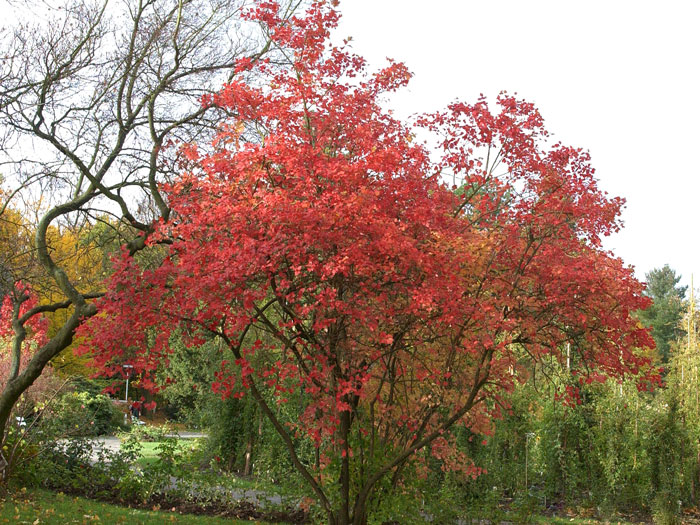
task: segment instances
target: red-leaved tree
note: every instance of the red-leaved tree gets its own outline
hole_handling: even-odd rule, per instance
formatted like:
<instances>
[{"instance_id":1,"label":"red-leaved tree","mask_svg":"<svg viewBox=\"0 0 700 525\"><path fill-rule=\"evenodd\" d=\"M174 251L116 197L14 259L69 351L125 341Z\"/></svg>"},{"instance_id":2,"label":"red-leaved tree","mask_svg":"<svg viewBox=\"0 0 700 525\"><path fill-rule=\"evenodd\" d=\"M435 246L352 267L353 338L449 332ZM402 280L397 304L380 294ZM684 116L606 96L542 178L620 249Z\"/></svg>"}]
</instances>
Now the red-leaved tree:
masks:
<instances>
[{"instance_id":1,"label":"red-leaved tree","mask_svg":"<svg viewBox=\"0 0 700 525\"><path fill-rule=\"evenodd\" d=\"M0 298L0 385L4 385L16 378L22 365L32 358L37 349L47 341L48 319L41 315L44 309L39 303L37 296L28 285L19 281L9 284L9 289L6 295ZM59 382L50 370L24 392L25 406L17 406L20 410L48 398L59 387ZM6 446L0 452L0 479L6 475L13 456L17 449L16 443L11 450ZM4 444L11 427L7 425L0 434L0 443Z\"/></svg>"},{"instance_id":2,"label":"red-leaved tree","mask_svg":"<svg viewBox=\"0 0 700 525\"><path fill-rule=\"evenodd\" d=\"M143 378L140 385L155 387L153 372L167 363L171 333L185 333L188 345L217 337L226 355L213 388L224 396L252 395L286 445L292 461L333 524L365 523L378 487L391 491L419 460L416 452L427 448L445 467L476 475L479 471L455 446L450 430L459 424L478 434L488 430L503 395L526 376L523 367L543 358L559 357L566 342L577 353L581 379L590 381L630 373L652 381L657 379L639 350L654 344L629 313L648 304L630 269L600 247L600 238L617 229L621 199L610 199L597 188L587 152L557 144L549 146L542 118L533 105L502 94L492 110L485 100L450 106L446 112L425 117L417 124L442 137L442 159L432 163L426 149L413 141L414 130L380 108L381 96L405 85L410 76L405 66L396 62L374 75L365 73L363 59L326 43L338 16L324 1L313 4L306 17L282 23L272 2L261 4L252 16L268 26L274 42L294 53L292 69L280 72L261 62L253 66L269 81L258 86L236 81L205 102L229 109L238 120L223 123L212 152L202 153L193 145L187 151L193 166L166 189L173 213L169 222L160 222L149 242L167 245L167 254L156 268L143 269L126 255L116 269L100 311L83 329L97 362L107 374L119 374L127 361ZM298 421L283 421L270 398L283 403L292 396L304 403ZM318 462L304 461L297 448L308 439L319 449ZM445 179L460 181L457 189L444 184Z\"/></svg>"},{"instance_id":3,"label":"red-leaved tree","mask_svg":"<svg viewBox=\"0 0 700 525\"><path fill-rule=\"evenodd\" d=\"M0 374L0 383L16 378L19 372L22 358L29 360L32 350L46 343L47 337L48 321L42 314L46 309L39 305L38 298L28 285L20 281L12 284L10 290L4 297L0 297L0 366L2 370Z\"/></svg>"}]
</instances>

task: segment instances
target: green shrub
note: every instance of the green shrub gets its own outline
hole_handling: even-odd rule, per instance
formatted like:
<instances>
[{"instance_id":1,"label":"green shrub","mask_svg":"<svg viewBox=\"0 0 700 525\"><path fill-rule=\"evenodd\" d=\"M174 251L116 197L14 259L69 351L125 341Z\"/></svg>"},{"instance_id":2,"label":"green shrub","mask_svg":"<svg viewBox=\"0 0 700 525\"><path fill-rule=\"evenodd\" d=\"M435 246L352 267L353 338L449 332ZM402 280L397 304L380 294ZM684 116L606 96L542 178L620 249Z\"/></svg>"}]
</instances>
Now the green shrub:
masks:
<instances>
[{"instance_id":1,"label":"green shrub","mask_svg":"<svg viewBox=\"0 0 700 525\"><path fill-rule=\"evenodd\" d=\"M120 428L123 423L123 415L114 405L113 400L102 394L91 394L87 392L68 392L61 397L44 411L42 418L44 419L43 425L47 431L55 435L74 436L95 436L109 434Z\"/></svg>"},{"instance_id":2,"label":"green shrub","mask_svg":"<svg viewBox=\"0 0 700 525\"><path fill-rule=\"evenodd\" d=\"M29 486L35 486L93 497L119 497L125 499L130 499L139 496L141 489L141 482L138 474L131 466L138 455L138 450L126 447L117 453L101 448L93 440L82 438L56 441L44 447L40 454L30 459L17 474L20 481ZM125 492L124 487L130 488Z\"/></svg>"},{"instance_id":3,"label":"green shrub","mask_svg":"<svg viewBox=\"0 0 700 525\"><path fill-rule=\"evenodd\" d=\"M669 392L658 400L656 410L650 426L651 433L648 442L649 455L651 459L651 488L654 495L652 507L655 523L673 525L680 522L678 518L683 502L690 502L690 489L692 482L696 450L687 427L683 423L679 410L679 401Z\"/></svg>"},{"instance_id":4,"label":"green shrub","mask_svg":"<svg viewBox=\"0 0 700 525\"><path fill-rule=\"evenodd\" d=\"M212 458L217 458L217 463L224 471L244 471L246 449L249 439L254 439L258 431L256 408L253 400L249 398L238 399L232 398L224 400L213 398L207 405L207 417L210 421L208 432L207 450Z\"/></svg>"},{"instance_id":5,"label":"green shrub","mask_svg":"<svg viewBox=\"0 0 700 525\"><path fill-rule=\"evenodd\" d=\"M142 442L160 442L167 439L167 435L171 433L172 429L167 425L156 427L157 426L141 425L131 425L127 431L120 433L120 438L125 439L131 439Z\"/></svg>"}]
</instances>

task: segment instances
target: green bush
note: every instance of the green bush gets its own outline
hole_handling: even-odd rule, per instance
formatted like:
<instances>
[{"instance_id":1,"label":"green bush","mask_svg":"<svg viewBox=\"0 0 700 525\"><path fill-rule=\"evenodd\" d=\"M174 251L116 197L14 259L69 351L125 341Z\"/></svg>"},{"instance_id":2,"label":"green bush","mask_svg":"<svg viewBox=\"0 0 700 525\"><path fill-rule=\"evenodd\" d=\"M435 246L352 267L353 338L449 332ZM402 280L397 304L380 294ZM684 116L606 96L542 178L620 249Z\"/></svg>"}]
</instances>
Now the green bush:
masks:
<instances>
[{"instance_id":1,"label":"green bush","mask_svg":"<svg viewBox=\"0 0 700 525\"><path fill-rule=\"evenodd\" d=\"M696 448L687 428L680 417L678 399L669 391L666 396L660 397L650 427L651 433L647 445L651 462L651 487L653 495L653 513L656 523L672 525L680 522L679 516L682 505L690 503L695 461Z\"/></svg>"},{"instance_id":2,"label":"green bush","mask_svg":"<svg viewBox=\"0 0 700 525\"><path fill-rule=\"evenodd\" d=\"M112 433L123 425L123 415L114 405L112 400L103 394L93 394L86 392L70 392L65 394L47 408L41 417L45 420L43 424L52 434L70 436L98 436Z\"/></svg>"},{"instance_id":3,"label":"green bush","mask_svg":"<svg viewBox=\"0 0 700 525\"><path fill-rule=\"evenodd\" d=\"M58 440L44 447L39 454L31 458L18 473L19 481L29 486L35 486L93 497L118 497L130 499L139 495L141 483L138 474L131 466L138 455L138 450L126 448L117 453L98 447L94 441L84 438ZM128 486L128 491L123 490Z\"/></svg>"},{"instance_id":4,"label":"green bush","mask_svg":"<svg viewBox=\"0 0 700 525\"><path fill-rule=\"evenodd\" d=\"M36 486L94 498L118 499L131 502L146 502L155 494L167 492L174 495L176 489L184 494L190 491L194 472L175 439L167 438L158 445L158 459L142 468L136 468L136 461L141 455L141 443L136 436L132 435L123 440L119 453L103 449L94 440L83 438L60 440L43 449L41 453L26 463L18 475L19 481L28 486ZM172 478L178 478L178 486L172 487Z\"/></svg>"},{"instance_id":5,"label":"green bush","mask_svg":"<svg viewBox=\"0 0 700 525\"><path fill-rule=\"evenodd\" d=\"M239 399L231 398L224 400L215 397L209 401L206 411L209 420L207 450L211 458L216 458L216 462L224 471L244 471L246 448L250 439L255 439L258 431L256 408L252 399L248 398Z\"/></svg>"}]
</instances>

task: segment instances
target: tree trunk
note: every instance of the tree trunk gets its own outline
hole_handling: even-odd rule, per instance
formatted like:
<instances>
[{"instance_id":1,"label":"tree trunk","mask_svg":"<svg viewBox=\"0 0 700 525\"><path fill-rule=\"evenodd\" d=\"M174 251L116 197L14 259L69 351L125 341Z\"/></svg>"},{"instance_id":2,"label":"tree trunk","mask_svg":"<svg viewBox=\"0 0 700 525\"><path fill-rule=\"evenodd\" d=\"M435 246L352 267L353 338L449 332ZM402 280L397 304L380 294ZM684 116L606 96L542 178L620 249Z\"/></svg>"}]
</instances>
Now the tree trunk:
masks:
<instances>
[{"instance_id":1,"label":"tree trunk","mask_svg":"<svg viewBox=\"0 0 700 525\"><path fill-rule=\"evenodd\" d=\"M356 505L354 509L354 514L352 522L353 525L367 525L368 521L367 510L364 505L358 506Z\"/></svg>"},{"instance_id":2,"label":"tree trunk","mask_svg":"<svg viewBox=\"0 0 700 525\"><path fill-rule=\"evenodd\" d=\"M83 308L76 308L71 316L54 337L41 347L19 375L7 382L0 394L0 434L1 446L4 442L7 427L12 410L19 398L33 383L41 374L43 370L50 360L71 344L74 332L80 323L82 318L93 315L95 311L95 306L86 303ZM10 470L8 466L3 472L3 481L8 477Z\"/></svg>"},{"instance_id":3,"label":"tree trunk","mask_svg":"<svg viewBox=\"0 0 700 525\"><path fill-rule=\"evenodd\" d=\"M246 446L245 457L244 471L243 472L244 476L250 476L252 473L252 455L254 446L255 438L255 432L251 430L249 432L248 438ZM260 415L258 419L258 426L257 431L258 435L262 435L262 415Z\"/></svg>"},{"instance_id":4,"label":"tree trunk","mask_svg":"<svg viewBox=\"0 0 700 525\"><path fill-rule=\"evenodd\" d=\"M338 517L338 525L350 525L350 519L350 451L348 443L351 415L349 411L345 411L341 413L340 438L342 440L341 469L340 481L341 491L341 506L340 513Z\"/></svg>"}]
</instances>

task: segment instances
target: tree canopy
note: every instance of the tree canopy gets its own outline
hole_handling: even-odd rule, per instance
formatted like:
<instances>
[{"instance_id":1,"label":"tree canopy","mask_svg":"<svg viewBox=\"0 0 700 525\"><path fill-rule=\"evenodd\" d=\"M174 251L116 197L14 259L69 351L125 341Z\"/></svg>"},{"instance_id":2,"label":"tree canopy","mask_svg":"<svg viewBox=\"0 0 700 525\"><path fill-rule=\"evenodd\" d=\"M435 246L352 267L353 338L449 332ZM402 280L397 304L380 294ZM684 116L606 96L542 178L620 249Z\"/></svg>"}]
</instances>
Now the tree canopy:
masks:
<instances>
[{"instance_id":1,"label":"tree canopy","mask_svg":"<svg viewBox=\"0 0 700 525\"><path fill-rule=\"evenodd\" d=\"M224 397L251 394L284 440L293 461L333 523L365 523L368 506L388 478L393 486L408 472L420 473L424 447L446 468L475 476L480 470L455 448L451 429L459 424L475 434L487 432L502 406L502 396L527 377L527 367L541 359L560 359L567 342L576 356L578 382L590 382L628 373L639 375L640 387L659 380L644 351L654 342L631 314L649 303L631 270L600 247L600 238L619 228L620 198L609 198L598 189L586 151L550 142L541 116L533 105L503 93L492 105L482 98L473 104L459 103L407 126L382 109L382 96L405 85L411 76L403 64L393 62L375 74L366 73L363 59L327 42L338 15L327 2L313 2L305 16L284 20L276 2L264 2L250 16L265 26L273 42L291 53L289 70L243 59L236 67L254 71L267 82L233 81L203 103L225 109L236 117L222 122L212 150L191 145L185 151L190 165L163 190L172 212L170 220L157 222L147 243L168 249L160 264L145 269L124 252L97 315L80 331L105 374L119 374L127 361L143 378L140 385L156 388L155 372L168 361L170 333L182 332L191 346L217 337L226 355L212 387ZM280 421L269 396L284 404L295 395L305 407L299 421ZM441 137L441 159L432 162L428 150L414 141L415 125ZM309 439L320 452L317 465L302 462L298 454L299 442ZM467 187L489 191L456 191L444 182L445 174ZM569 390L576 397L577 382Z\"/></svg>"}]
</instances>

